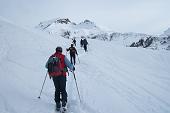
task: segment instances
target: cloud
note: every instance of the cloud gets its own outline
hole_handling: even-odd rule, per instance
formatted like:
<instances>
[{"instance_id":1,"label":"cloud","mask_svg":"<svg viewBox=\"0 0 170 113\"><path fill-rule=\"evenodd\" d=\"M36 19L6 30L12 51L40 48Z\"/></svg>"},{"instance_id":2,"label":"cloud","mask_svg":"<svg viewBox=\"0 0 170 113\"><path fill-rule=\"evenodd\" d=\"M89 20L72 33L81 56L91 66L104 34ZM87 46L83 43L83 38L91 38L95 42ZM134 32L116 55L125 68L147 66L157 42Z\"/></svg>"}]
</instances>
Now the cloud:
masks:
<instances>
[{"instance_id":1,"label":"cloud","mask_svg":"<svg viewBox=\"0 0 170 113\"><path fill-rule=\"evenodd\" d=\"M85 19L89 19L93 21L98 24L102 25L102 27L107 27L115 31L126 32L132 32L132 31L136 32L153 33L151 34L157 33L161 33L170 26L170 15L168 12L170 9L168 5L170 1L166 0L129 0L73 0L0 0L0 15L17 23L24 26L34 26L40 22L46 20L59 17L64 17L69 18L73 21L78 22L82 21Z\"/></svg>"}]
</instances>

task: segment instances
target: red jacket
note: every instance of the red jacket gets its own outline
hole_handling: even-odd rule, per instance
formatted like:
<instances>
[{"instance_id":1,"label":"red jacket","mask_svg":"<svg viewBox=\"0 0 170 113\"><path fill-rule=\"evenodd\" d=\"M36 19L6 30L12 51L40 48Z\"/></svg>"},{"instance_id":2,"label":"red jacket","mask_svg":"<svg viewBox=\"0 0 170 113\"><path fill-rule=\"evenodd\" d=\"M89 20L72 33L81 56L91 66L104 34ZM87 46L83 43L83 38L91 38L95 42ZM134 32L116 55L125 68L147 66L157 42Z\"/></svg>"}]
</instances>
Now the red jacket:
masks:
<instances>
[{"instance_id":1,"label":"red jacket","mask_svg":"<svg viewBox=\"0 0 170 113\"><path fill-rule=\"evenodd\" d=\"M62 70L58 72L54 72L48 74L53 77L54 76L65 76L66 78L66 71L67 69L64 58L65 58L65 55L64 55L60 53L57 52L55 53L50 57L58 57L60 60L60 65L59 66L61 67L58 67Z\"/></svg>"}]
</instances>

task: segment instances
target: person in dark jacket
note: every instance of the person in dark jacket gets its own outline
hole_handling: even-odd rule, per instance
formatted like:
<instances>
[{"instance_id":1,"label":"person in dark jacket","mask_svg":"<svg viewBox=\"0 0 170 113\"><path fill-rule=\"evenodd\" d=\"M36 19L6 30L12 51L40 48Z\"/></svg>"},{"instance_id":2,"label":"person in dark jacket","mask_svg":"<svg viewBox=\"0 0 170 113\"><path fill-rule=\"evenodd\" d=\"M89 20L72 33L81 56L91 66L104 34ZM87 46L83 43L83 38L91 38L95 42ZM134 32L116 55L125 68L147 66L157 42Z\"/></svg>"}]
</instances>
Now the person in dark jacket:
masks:
<instances>
[{"instance_id":1,"label":"person in dark jacket","mask_svg":"<svg viewBox=\"0 0 170 113\"><path fill-rule=\"evenodd\" d=\"M88 43L86 39L87 38L83 39L83 43L85 52L87 52L87 47Z\"/></svg>"},{"instance_id":2,"label":"person in dark jacket","mask_svg":"<svg viewBox=\"0 0 170 113\"><path fill-rule=\"evenodd\" d=\"M70 51L70 59L71 63L75 65L76 61L76 53L78 55L76 48L73 46L73 44L70 45L72 46L65 50Z\"/></svg>"},{"instance_id":3,"label":"person in dark jacket","mask_svg":"<svg viewBox=\"0 0 170 113\"><path fill-rule=\"evenodd\" d=\"M82 48L84 44L83 43L83 39L81 37L80 44L81 48Z\"/></svg>"},{"instance_id":4,"label":"person in dark jacket","mask_svg":"<svg viewBox=\"0 0 170 113\"><path fill-rule=\"evenodd\" d=\"M73 43L76 47L76 39L74 37L73 42Z\"/></svg>"},{"instance_id":5,"label":"person in dark jacket","mask_svg":"<svg viewBox=\"0 0 170 113\"><path fill-rule=\"evenodd\" d=\"M74 71L75 69L74 67L70 62L65 55L62 54L62 49L61 47L57 47L56 50L56 51L53 55L52 54L49 58L46 64L46 68L48 68L48 66L52 59L57 58L59 59L60 63L60 71L57 71L49 73L50 78L52 78L54 83L55 89L55 99L54 99L56 103L56 110L58 110L59 111L62 104L63 109L65 106L66 108L67 100L66 84L66 78L67 66L70 70ZM61 95L61 101L60 98L60 93Z\"/></svg>"}]
</instances>

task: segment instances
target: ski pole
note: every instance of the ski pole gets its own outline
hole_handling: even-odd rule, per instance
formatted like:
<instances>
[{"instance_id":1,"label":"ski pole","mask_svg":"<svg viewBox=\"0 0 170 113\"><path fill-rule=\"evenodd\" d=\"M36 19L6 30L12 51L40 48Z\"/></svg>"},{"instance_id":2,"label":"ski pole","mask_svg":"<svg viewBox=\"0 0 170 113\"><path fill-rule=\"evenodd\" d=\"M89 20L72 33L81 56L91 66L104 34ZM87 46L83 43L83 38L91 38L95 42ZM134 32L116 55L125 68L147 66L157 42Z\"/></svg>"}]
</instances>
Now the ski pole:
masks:
<instances>
[{"instance_id":1,"label":"ski pole","mask_svg":"<svg viewBox=\"0 0 170 113\"><path fill-rule=\"evenodd\" d=\"M40 94L38 97L40 99L41 94L45 83L47 76L47 72L46 75L41 89Z\"/></svg>"},{"instance_id":2,"label":"ski pole","mask_svg":"<svg viewBox=\"0 0 170 113\"><path fill-rule=\"evenodd\" d=\"M67 49L66 51L66 57L67 55Z\"/></svg>"},{"instance_id":3,"label":"ski pole","mask_svg":"<svg viewBox=\"0 0 170 113\"><path fill-rule=\"evenodd\" d=\"M67 71L68 75L69 77L69 71Z\"/></svg>"},{"instance_id":4,"label":"ski pole","mask_svg":"<svg viewBox=\"0 0 170 113\"><path fill-rule=\"evenodd\" d=\"M77 56L79 62L80 64L80 61L78 55Z\"/></svg>"},{"instance_id":5,"label":"ski pole","mask_svg":"<svg viewBox=\"0 0 170 113\"><path fill-rule=\"evenodd\" d=\"M80 102L81 104L81 100L79 91L76 79L74 71L72 72L74 76L74 77L77 90Z\"/></svg>"}]
</instances>

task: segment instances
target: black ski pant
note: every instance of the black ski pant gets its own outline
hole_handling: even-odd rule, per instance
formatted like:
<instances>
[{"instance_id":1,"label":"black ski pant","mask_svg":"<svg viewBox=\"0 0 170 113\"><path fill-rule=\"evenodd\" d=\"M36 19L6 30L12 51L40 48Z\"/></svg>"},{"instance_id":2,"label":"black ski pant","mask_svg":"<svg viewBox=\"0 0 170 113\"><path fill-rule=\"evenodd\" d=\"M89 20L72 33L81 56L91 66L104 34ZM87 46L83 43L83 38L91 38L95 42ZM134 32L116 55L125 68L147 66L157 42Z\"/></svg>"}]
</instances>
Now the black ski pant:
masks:
<instances>
[{"instance_id":1,"label":"black ski pant","mask_svg":"<svg viewBox=\"0 0 170 113\"><path fill-rule=\"evenodd\" d=\"M84 44L84 49L86 53L87 51L87 45Z\"/></svg>"},{"instance_id":2,"label":"black ski pant","mask_svg":"<svg viewBox=\"0 0 170 113\"><path fill-rule=\"evenodd\" d=\"M59 103L60 101L60 93L61 95L61 101L63 102L67 102L67 98L66 85L66 77L62 75L60 76L54 76L53 79L54 84L55 88L55 99L54 99L56 103Z\"/></svg>"},{"instance_id":3,"label":"black ski pant","mask_svg":"<svg viewBox=\"0 0 170 113\"><path fill-rule=\"evenodd\" d=\"M76 57L75 54L70 54L70 59L71 63L75 65L76 61Z\"/></svg>"},{"instance_id":4,"label":"black ski pant","mask_svg":"<svg viewBox=\"0 0 170 113\"><path fill-rule=\"evenodd\" d=\"M72 43L76 46L76 42Z\"/></svg>"}]
</instances>

